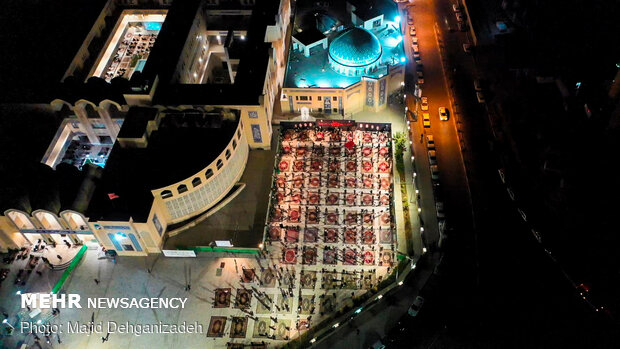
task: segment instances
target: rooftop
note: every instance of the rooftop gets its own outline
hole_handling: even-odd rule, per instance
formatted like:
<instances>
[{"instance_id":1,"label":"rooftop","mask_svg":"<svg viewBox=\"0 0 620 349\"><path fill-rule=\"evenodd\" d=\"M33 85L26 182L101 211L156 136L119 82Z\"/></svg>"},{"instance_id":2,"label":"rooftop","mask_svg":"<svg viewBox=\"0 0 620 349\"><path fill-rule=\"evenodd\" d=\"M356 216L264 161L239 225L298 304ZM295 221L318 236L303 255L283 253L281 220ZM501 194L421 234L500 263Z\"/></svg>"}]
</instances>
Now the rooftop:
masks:
<instances>
[{"instance_id":1,"label":"rooftop","mask_svg":"<svg viewBox=\"0 0 620 349\"><path fill-rule=\"evenodd\" d=\"M241 52L233 52L240 59L234 84L230 85L214 84L170 84L164 82L171 81L184 44L192 25L194 17L202 0L188 0L181 2L174 2L169 11L157 41L143 71L143 80L148 81L155 81L155 75L159 76L160 83L155 92L153 103L167 105L193 104L198 105L257 105L263 92L264 78L269 58L269 49L272 44L264 42L267 25L274 25L279 6L279 1L269 1L260 6L251 7L252 14L247 24L241 23L241 29L247 29L247 36L244 44L246 49Z\"/></svg>"},{"instance_id":2,"label":"rooftop","mask_svg":"<svg viewBox=\"0 0 620 349\"><path fill-rule=\"evenodd\" d=\"M98 186L88 211L88 217L99 220L108 220L127 219L131 216L134 220L144 222L148 217L153 198L151 190L170 185L196 174L216 159L231 139L239 121L238 112L229 112L234 114L234 120L224 119L225 110L217 109L208 113L195 110L165 114L161 119L158 129L152 132L148 138L147 148L122 147L116 143L107 161L102 181ZM152 114L152 108L141 108L133 114ZM110 192L120 197L112 201L107 197ZM141 120L148 119L147 115L140 115ZM132 114L131 108L128 114Z\"/></svg>"},{"instance_id":3,"label":"rooftop","mask_svg":"<svg viewBox=\"0 0 620 349\"><path fill-rule=\"evenodd\" d=\"M323 39L326 37L322 32L315 28L309 28L302 31L303 32L293 34L294 37L304 45L308 45Z\"/></svg>"},{"instance_id":4,"label":"rooftop","mask_svg":"<svg viewBox=\"0 0 620 349\"><path fill-rule=\"evenodd\" d=\"M329 46L329 54L334 60L343 65L357 67L368 65L376 61L381 57L382 51L381 43L373 33L361 28L354 27L343 32L332 41Z\"/></svg>"},{"instance_id":5,"label":"rooftop","mask_svg":"<svg viewBox=\"0 0 620 349\"><path fill-rule=\"evenodd\" d=\"M320 48L313 49L309 57L305 57L302 53L290 49L287 73L285 80L284 87L295 88L317 87L326 88L344 88L360 81L362 77L346 76L339 74L330 68L328 60L328 52L332 52L332 44L339 41L336 37L344 32L340 31L327 35L331 47L327 50ZM363 55L372 52L376 55L378 49L382 50L379 67L376 71L363 75L376 78L388 74L387 65L400 64L405 57L402 37L397 23L388 21L387 28L369 31L376 37L376 41L368 37L363 41L358 41L357 32L366 30L357 28L352 35L346 35L344 41L336 44L339 49L348 52L356 52L355 46L357 42L365 42L360 51ZM346 55L341 58L346 60Z\"/></svg>"}]
</instances>

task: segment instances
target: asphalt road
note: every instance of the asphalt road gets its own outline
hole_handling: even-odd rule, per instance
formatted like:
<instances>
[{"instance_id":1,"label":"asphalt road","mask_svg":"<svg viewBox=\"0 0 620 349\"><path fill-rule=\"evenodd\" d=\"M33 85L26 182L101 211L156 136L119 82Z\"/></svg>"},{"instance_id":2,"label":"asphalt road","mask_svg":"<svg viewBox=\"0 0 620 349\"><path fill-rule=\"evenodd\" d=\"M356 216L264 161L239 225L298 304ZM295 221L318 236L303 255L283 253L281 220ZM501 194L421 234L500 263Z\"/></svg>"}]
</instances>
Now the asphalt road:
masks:
<instances>
[{"instance_id":1,"label":"asphalt road","mask_svg":"<svg viewBox=\"0 0 620 349\"><path fill-rule=\"evenodd\" d=\"M418 121L413 123L411 128L415 154L416 167L420 173L419 184L420 188L431 187L429 164L425 142L420 142L422 135L433 135L436 145L437 163L439 171L439 189L435 191L442 193L439 197L444 202L448 225L459 231L470 231L472 226L471 208L466 174L457 134L457 126L447 90L434 25L438 21L434 10L434 2L430 0L418 0L415 4L407 7L413 12L414 24L416 28L421 60L409 64L407 72L408 76L406 88L408 96L407 103L410 110L414 110L418 116ZM416 67L421 63L424 76L424 82L422 86L422 96L427 97L429 106L428 111L421 111L418 99L413 97ZM447 107L450 111L451 115L448 121L440 121L438 111L439 107ZM414 62L410 36L405 34L406 52L410 58L409 62ZM431 123L430 128L422 128L422 116L423 112L429 112ZM425 221L432 221L435 212L421 212ZM421 201L433 199L423 195ZM409 25L404 33L409 33Z\"/></svg>"}]
</instances>

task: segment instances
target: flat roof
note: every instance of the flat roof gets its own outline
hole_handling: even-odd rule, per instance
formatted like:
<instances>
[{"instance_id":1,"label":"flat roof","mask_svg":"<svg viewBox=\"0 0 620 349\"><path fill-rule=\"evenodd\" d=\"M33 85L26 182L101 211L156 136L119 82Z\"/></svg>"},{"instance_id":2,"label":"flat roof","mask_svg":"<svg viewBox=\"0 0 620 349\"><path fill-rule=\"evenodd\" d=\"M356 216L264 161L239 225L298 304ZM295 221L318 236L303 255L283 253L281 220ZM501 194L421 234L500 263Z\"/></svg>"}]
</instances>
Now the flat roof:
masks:
<instances>
[{"instance_id":1,"label":"flat roof","mask_svg":"<svg viewBox=\"0 0 620 349\"><path fill-rule=\"evenodd\" d=\"M148 146L144 148L123 147L116 143L107 161L103 176L88 211L89 217L99 220L125 220L132 216L134 220L144 222L148 217L153 199L151 191L186 179L202 170L219 156L233 136L239 121L238 111L231 110L235 116L235 120L223 120L219 109L211 113L203 113L195 110L191 111L166 114L161 119L158 130L153 131L148 138ZM110 200L108 196L109 192L118 195L118 199Z\"/></svg>"},{"instance_id":2,"label":"flat roof","mask_svg":"<svg viewBox=\"0 0 620 349\"><path fill-rule=\"evenodd\" d=\"M128 110L117 138L140 138L145 134L148 122L153 120L157 117L158 110L154 108L142 107L133 107Z\"/></svg>"},{"instance_id":3,"label":"flat roof","mask_svg":"<svg viewBox=\"0 0 620 349\"><path fill-rule=\"evenodd\" d=\"M326 36L316 28L312 27L313 28L308 28L303 30L302 32L293 34L294 37L304 45L308 45L318 41L324 39Z\"/></svg>"}]
</instances>

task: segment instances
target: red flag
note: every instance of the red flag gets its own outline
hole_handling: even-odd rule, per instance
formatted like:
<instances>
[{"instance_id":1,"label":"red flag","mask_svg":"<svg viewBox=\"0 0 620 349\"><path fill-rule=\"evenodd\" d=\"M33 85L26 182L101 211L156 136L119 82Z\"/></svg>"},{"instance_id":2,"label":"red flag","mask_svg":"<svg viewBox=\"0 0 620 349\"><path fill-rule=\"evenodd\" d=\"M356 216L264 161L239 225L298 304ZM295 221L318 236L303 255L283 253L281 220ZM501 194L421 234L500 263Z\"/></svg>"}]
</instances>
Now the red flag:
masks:
<instances>
[{"instance_id":1,"label":"red flag","mask_svg":"<svg viewBox=\"0 0 620 349\"><path fill-rule=\"evenodd\" d=\"M108 193L108 196L110 200L116 199L121 197L114 193Z\"/></svg>"},{"instance_id":2,"label":"red flag","mask_svg":"<svg viewBox=\"0 0 620 349\"><path fill-rule=\"evenodd\" d=\"M354 147L355 143L352 141L347 142L345 143L345 147L348 149L352 149Z\"/></svg>"}]
</instances>

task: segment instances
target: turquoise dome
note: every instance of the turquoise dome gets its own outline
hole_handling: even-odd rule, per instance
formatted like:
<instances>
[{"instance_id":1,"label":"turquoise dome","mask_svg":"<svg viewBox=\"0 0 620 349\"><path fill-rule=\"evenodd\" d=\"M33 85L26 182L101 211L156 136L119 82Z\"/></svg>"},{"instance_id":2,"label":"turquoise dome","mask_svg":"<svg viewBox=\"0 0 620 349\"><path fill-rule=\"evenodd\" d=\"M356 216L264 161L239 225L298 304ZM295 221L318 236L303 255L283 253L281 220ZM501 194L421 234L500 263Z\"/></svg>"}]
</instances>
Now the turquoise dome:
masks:
<instances>
[{"instance_id":1,"label":"turquoise dome","mask_svg":"<svg viewBox=\"0 0 620 349\"><path fill-rule=\"evenodd\" d=\"M381 56L382 52L381 44L374 34L364 29L355 27L347 30L334 39L329 46L329 53L330 59L344 66L353 67L361 67L369 65L379 60Z\"/></svg>"}]
</instances>

